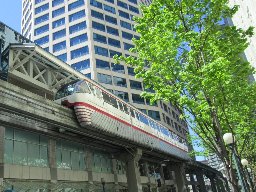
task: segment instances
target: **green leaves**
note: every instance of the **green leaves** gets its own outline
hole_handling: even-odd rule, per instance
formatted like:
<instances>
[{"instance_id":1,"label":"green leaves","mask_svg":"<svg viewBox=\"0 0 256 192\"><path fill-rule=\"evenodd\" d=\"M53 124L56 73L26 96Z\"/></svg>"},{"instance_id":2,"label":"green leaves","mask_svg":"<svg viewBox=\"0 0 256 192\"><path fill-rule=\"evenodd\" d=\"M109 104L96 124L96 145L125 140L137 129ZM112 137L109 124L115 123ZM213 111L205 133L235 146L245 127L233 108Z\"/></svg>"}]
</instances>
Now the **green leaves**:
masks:
<instances>
[{"instance_id":1,"label":"green leaves","mask_svg":"<svg viewBox=\"0 0 256 192\"><path fill-rule=\"evenodd\" d=\"M253 34L253 29L251 26L246 32L233 26L220 25L225 18L232 17L239 7L228 8L228 0L154 0L150 7L142 6L143 17L136 19L136 29L141 35L140 40L134 40L135 46L134 51L138 56L137 58L131 57L120 57L117 61L122 61L135 67L136 77L143 78L144 85L154 88L155 93L144 93L143 96L150 98L152 102L161 99L175 103L188 112L188 116L194 120L192 129L197 133L207 150L215 152L223 160L229 160L222 138L222 135L227 132L233 132L237 137L246 138L245 136L255 129L256 86L254 82L249 82L248 77L254 72L249 63L243 60L242 55L248 44L247 38ZM237 145L240 150L243 144L243 141L238 141ZM245 147L242 151L246 151Z\"/></svg>"}]
</instances>

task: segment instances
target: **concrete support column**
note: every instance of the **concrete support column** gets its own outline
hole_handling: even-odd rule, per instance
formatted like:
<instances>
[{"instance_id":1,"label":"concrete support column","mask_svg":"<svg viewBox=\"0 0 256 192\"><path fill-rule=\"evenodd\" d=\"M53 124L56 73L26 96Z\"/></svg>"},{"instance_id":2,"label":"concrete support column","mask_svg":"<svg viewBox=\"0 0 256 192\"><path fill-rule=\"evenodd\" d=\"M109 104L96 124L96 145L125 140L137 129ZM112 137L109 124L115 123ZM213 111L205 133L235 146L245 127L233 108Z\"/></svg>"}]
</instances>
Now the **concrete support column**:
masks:
<instances>
[{"instance_id":1,"label":"concrete support column","mask_svg":"<svg viewBox=\"0 0 256 192\"><path fill-rule=\"evenodd\" d=\"M0 126L0 189L3 185L4 173L4 142L5 132L5 128L4 126Z\"/></svg>"},{"instance_id":2,"label":"concrete support column","mask_svg":"<svg viewBox=\"0 0 256 192\"><path fill-rule=\"evenodd\" d=\"M166 192L167 190L165 185L165 181L163 167L164 166L160 165L160 169L161 183L161 189L160 187L161 191Z\"/></svg>"},{"instance_id":3,"label":"concrete support column","mask_svg":"<svg viewBox=\"0 0 256 192\"><path fill-rule=\"evenodd\" d=\"M127 154L127 160L126 158L127 166L127 170L126 172L127 176L128 192L142 192L142 188L140 176L139 167L138 162L142 155L142 151L141 149L137 149L131 154Z\"/></svg>"},{"instance_id":4,"label":"concrete support column","mask_svg":"<svg viewBox=\"0 0 256 192\"><path fill-rule=\"evenodd\" d=\"M88 174L88 180L90 184L93 184L93 173L92 175L93 169L93 152L89 150L86 152L86 158L85 156L86 160L86 166Z\"/></svg>"},{"instance_id":5,"label":"concrete support column","mask_svg":"<svg viewBox=\"0 0 256 192\"><path fill-rule=\"evenodd\" d=\"M120 191L118 189L118 179L117 164L117 160L113 158L112 159L112 165L114 177L115 189L114 188L115 192L116 192Z\"/></svg>"},{"instance_id":6,"label":"concrete support column","mask_svg":"<svg viewBox=\"0 0 256 192\"><path fill-rule=\"evenodd\" d=\"M186 189L186 182L185 167L184 163L174 163L176 164L171 164L171 170L173 170L175 174L175 182L177 186L177 191L180 192L184 192L188 191Z\"/></svg>"},{"instance_id":7,"label":"concrete support column","mask_svg":"<svg viewBox=\"0 0 256 192\"><path fill-rule=\"evenodd\" d=\"M48 141L48 152L49 164L51 180L52 183L56 183L57 181L57 170L56 153L56 140L50 139Z\"/></svg>"},{"instance_id":8,"label":"concrete support column","mask_svg":"<svg viewBox=\"0 0 256 192\"><path fill-rule=\"evenodd\" d=\"M196 175L198 183L199 183L199 188L200 186L199 192L203 192L207 191L206 188L204 180L203 173L202 171L198 170L197 172L196 170Z\"/></svg>"}]
</instances>

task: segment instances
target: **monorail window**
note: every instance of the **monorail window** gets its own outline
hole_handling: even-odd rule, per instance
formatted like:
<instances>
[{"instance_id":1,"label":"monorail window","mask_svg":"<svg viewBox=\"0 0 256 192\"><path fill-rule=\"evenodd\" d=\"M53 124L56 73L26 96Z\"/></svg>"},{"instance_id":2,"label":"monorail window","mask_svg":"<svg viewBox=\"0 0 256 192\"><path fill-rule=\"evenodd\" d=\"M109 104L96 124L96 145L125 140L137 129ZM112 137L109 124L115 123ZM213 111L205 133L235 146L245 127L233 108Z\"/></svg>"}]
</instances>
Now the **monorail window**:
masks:
<instances>
[{"instance_id":1,"label":"monorail window","mask_svg":"<svg viewBox=\"0 0 256 192\"><path fill-rule=\"evenodd\" d=\"M149 125L149 123L147 117L143 116L145 115L139 114L139 120L144 123L144 124Z\"/></svg>"},{"instance_id":2,"label":"monorail window","mask_svg":"<svg viewBox=\"0 0 256 192\"><path fill-rule=\"evenodd\" d=\"M129 110L127 106L125 105L127 104L123 104L124 110L125 113L128 114L129 114Z\"/></svg>"},{"instance_id":3,"label":"monorail window","mask_svg":"<svg viewBox=\"0 0 256 192\"><path fill-rule=\"evenodd\" d=\"M161 131L164 135L169 136L169 131L165 128L161 127Z\"/></svg>"},{"instance_id":4,"label":"monorail window","mask_svg":"<svg viewBox=\"0 0 256 192\"><path fill-rule=\"evenodd\" d=\"M135 112L131 107L130 109L131 115L134 119L135 117Z\"/></svg>"},{"instance_id":5,"label":"monorail window","mask_svg":"<svg viewBox=\"0 0 256 192\"><path fill-rule=\"evenodd\" d=\"M115 107L115 108L119 108L118 107L116 99L108 95L107 93L103 92L102 91L103 100L107 103Z\"/></svg>"},{"instance_id":6,"label":"monorail window","mask_svg":"<svg viewBox=\"0 0 256 192\"><path fill-rule=\"evenodd\" d=\"M91 92L91 93L95 94L94 87L91 83L87 82L87 84Z\"/></svg>"},{"instance_id":7,"label":"monorail window","mask_svg":"<svg viewBox=\"0 0 256 192\"><path fill-rule=\"evenodd\" d=\"M74 81L72 84L68 84L62 87L56 94L55 98L56 100L67 96L72 94L73 92L74 94L76 84Z\"/></svg>"},{"instance_id":8,"label":"monorail window","mask_svg":"<svg viewBox=\"0 0 256 192\"><path fill-rule=\"evenodd\" d=\"M119 103L118 101L119 109L124 112L123 104L120 102Z\"/></svg>"},{"instance_id":9,"label":"monorail window","mask_svg":"<svg viewBox=\"0 0 256 192\"><path fill-rule=\"evenodd\" d=\"M91 93L91 92L88 86L87 82L83 81L80 81L82 82L78 84L76 88L76 92L85 93Z\"/></svg>"},{"instance_id":10,"label":"monorail window","mask_svg":"<svg viewBox=\"0 0 256 192\"><path fill-rule=\"evenodd\" d=\"M102 94L101 90L97 87L95 87L96 95L98 98L102 98Z\"/></svg>"},{"instance_id":11,"label":"monorail window","mask_svg":"<svg viewBox=\"0 0 256 192\"><path fill-rule=\"evenodd\" d=\"M150 128L151 126L154 130L155 128L155 126L153 121L151 120L149 120L149 121Z\"/></svg>"}]
</instances>

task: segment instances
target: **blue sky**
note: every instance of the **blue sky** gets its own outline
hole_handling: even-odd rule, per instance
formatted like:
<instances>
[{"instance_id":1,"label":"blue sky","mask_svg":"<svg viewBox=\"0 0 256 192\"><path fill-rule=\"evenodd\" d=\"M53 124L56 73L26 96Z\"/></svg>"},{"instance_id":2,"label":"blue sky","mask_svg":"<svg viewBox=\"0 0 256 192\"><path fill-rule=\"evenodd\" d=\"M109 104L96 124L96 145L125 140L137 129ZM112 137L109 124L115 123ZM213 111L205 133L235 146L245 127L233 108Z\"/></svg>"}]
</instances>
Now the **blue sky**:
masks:
<instances>
[{"instance_id":1,"label":"blue sky","mask_svg":"<svg viewBox=\"0 0 256 192\"><path fill-rule=\"evenodd\" d=\"M9 26L19 32L21 31L21 0L3 0L1 1L0 12L0 21L1 21Z\"/></svg>"}]
</instances>

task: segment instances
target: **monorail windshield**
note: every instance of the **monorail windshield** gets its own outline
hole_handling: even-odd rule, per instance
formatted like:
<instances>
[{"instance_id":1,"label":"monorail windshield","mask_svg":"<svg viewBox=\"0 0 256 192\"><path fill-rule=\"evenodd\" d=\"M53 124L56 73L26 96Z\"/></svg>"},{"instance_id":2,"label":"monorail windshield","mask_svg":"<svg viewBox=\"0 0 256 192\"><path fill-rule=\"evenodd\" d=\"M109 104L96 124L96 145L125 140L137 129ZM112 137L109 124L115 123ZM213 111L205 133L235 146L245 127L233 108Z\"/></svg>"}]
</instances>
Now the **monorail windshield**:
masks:
<instances>
[{"instance_id":1,"label":"monorail windshield","mask_svg":"<svg viewBox=\"0 0 256 192\"><path fill-rule=\"evenodd\" d=\"M65 85L60 89L58 90L55 96L55 100L65 97L74 93L75 91L75 87L78 81L77 80L75 81Z\"/></svg>"},{"instance_id":2,"label":"monorail windshield","mask_svg":"<svg viewBox=\"0 0 256 192\"><path fill-rule=\"evenodd\" d=\"M161 133L166 136L176 141L185 145L186 145L186 141L172 131L168 129L162 125L157 122L153 121L152 119L145 115L141 113L137 110L127 105L125 101L120 101L123 99L117 99L111 94L103 90L96 86L91 83L84 80L78 80L80 81L75 81L65 85L56 93L56 97L55 98L56 100L65 97L74 93L88 93L93 94L98 97L101 98L107 103L133 117L134 118L138 119L139 121Z\"/></svg>"}]
</instances>

